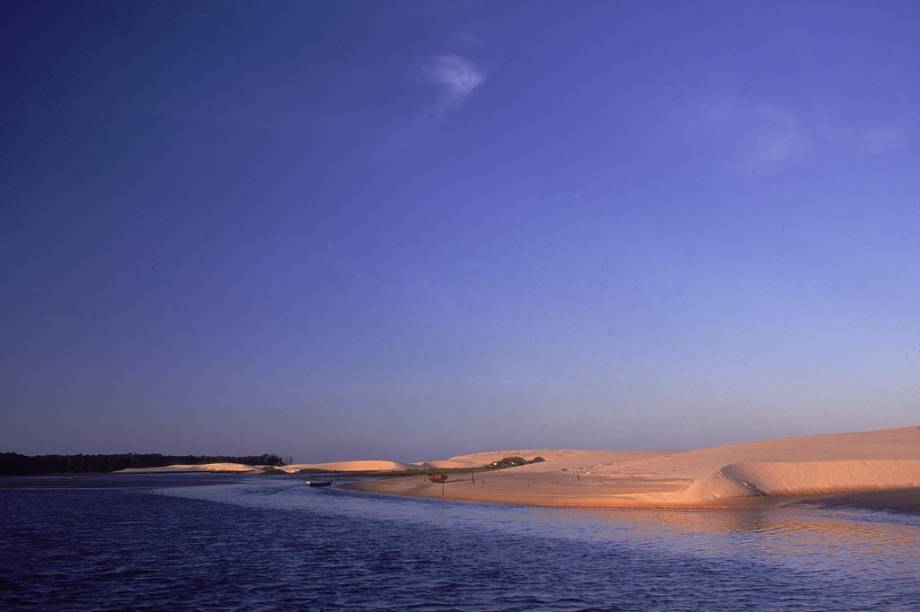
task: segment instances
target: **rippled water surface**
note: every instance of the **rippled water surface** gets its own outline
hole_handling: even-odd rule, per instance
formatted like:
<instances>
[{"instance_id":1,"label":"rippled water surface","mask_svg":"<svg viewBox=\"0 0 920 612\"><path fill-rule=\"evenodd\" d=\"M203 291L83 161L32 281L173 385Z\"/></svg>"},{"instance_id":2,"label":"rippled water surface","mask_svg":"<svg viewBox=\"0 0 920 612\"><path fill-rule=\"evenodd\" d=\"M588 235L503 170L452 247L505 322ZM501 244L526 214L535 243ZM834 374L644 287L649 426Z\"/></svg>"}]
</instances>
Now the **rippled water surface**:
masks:
<instances>
[{"instance_id":1,"label":"rippled water surface","mask_svg":"<svg viewBox=\"0 0 920 612\"><path fill-rule=\"evenodd\" d=\"M86 478L68 482L50 480L42 488L0 488L0 607L79 608L317 608L624 609L920 609L920 517L867 512L794 508L764 511L584 511L465 504L375 496L336 489L306 489L299 479L279 477L178 476Z\"/></svg>"}]
</instances>

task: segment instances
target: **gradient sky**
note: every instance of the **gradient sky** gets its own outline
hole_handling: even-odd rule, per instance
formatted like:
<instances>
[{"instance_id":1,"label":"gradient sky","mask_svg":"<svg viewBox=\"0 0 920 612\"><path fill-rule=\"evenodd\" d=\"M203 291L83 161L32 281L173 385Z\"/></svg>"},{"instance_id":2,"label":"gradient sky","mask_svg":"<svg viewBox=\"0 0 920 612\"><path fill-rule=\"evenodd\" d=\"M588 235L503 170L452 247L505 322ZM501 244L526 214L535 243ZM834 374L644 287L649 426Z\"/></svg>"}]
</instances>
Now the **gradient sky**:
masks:
<instances>
[{"instance_id":1,"label":"gradient sky","mask_svg":"<svg viewBox=\"0 0 920 612\"><path fill-rule=\"evenodd\" d=\"M0 449L29 453L142 451L216 453L277 452L304 461L364 457L410 460L511 447L682 448L778 436L920 424L920 3L914 2L151 2L3 2L0 19Z\"/></svg>"}]
</instances>

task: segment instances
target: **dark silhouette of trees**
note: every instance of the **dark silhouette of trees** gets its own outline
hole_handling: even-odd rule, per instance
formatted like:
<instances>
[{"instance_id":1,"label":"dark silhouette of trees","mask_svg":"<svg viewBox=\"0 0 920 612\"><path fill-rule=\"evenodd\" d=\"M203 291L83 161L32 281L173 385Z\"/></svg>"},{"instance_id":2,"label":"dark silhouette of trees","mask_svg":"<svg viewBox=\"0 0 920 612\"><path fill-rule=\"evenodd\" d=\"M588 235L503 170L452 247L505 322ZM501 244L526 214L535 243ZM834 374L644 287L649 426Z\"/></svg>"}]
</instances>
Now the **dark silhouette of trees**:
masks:
<instances>
[{"instance_id":1,"label":"dark silhouette of trees","mask_svg":"<svg viewBox=\"0 0 920 612\"><path fill-rule=\"evenodd\" d=\"M147 453L52 455L27 456L17 453L0 453L0 475L29 475L67 473L100 473L111 472L127 468L138 468L161 467L174 464L237 463L274 466L284 465L282 458L276 454L265 454L257 456L178 456Z\"/></svg>"}]
</instances>

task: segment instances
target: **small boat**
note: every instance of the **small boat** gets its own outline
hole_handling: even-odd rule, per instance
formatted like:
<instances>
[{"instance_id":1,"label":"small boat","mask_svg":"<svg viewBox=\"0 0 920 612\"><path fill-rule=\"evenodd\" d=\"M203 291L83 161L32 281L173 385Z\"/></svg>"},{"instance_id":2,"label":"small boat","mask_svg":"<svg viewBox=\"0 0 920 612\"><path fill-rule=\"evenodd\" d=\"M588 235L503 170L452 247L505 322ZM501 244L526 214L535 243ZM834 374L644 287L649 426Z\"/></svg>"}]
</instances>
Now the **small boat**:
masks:
<instances>
[{"instance_id":1,"label":"small boat","mask_svg":"<svg viewBox=\"0 0 920 612\"><path fill-rule=\"evenodd\" d=\"M311 481L309 480L305 482L305 486L310 487L327 487L331 485L333 481L323 481L313 480Z\"/></svg>"},{"instance_id":2,"label":"small boat","mask_svg":"<svg viewBox=\"0 0 920 612\"><path fill-rule=\"evenodd\" d=\"M448 476L445 474L429 474L429 480L433 483L443 483L447 482Z\"/></svg>"}]
</instances>

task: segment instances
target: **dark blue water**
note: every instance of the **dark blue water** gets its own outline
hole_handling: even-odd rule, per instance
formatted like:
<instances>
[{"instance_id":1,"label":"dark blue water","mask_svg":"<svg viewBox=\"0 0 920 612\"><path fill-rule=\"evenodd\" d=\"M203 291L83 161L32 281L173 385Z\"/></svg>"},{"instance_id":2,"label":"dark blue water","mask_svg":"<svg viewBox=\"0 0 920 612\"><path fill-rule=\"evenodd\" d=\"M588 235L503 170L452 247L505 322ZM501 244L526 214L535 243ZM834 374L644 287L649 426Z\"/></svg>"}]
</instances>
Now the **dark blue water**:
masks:
<instances>
[{"instance_id":1,"label":"dark blue water","mask_svg":"<svg viewBox=\"0 0 920 612\"><path fill-rule=\"evenodd\" d=\"M0 607L143 609L233 608L478 609L518 610L599 608L631 610L762 609L920 609L920 521L919 517L799 508L767 511L583 511L463 504L373 496L332 489L306 489L297 478L201 476L135 477L75 481L81 488L0 489Z\"/></svg>"}]
</instances>

